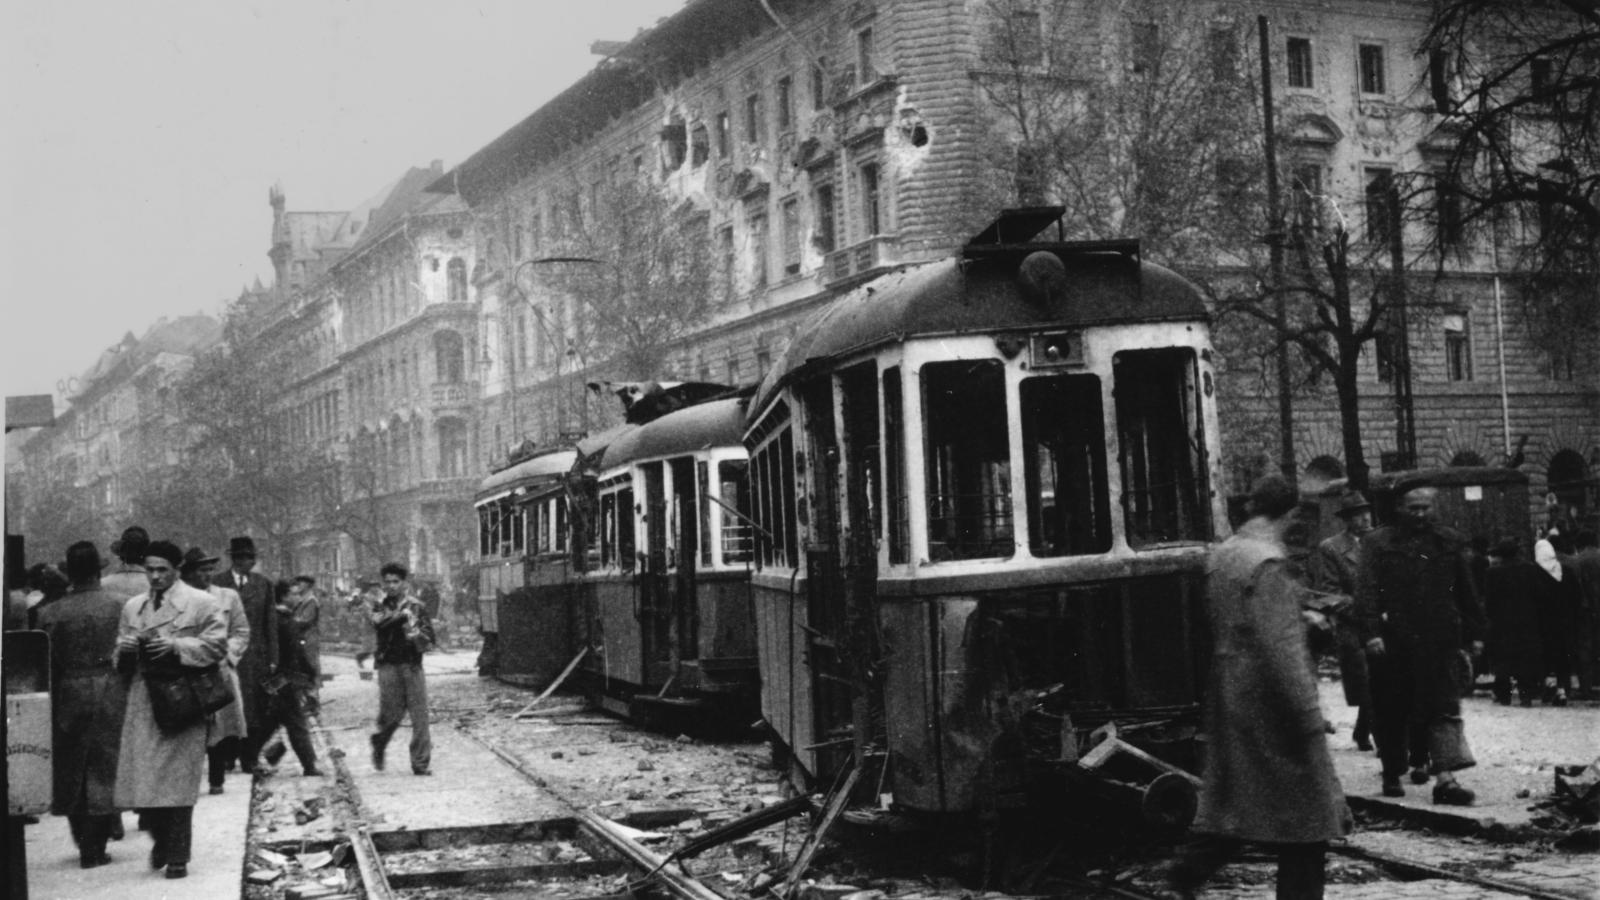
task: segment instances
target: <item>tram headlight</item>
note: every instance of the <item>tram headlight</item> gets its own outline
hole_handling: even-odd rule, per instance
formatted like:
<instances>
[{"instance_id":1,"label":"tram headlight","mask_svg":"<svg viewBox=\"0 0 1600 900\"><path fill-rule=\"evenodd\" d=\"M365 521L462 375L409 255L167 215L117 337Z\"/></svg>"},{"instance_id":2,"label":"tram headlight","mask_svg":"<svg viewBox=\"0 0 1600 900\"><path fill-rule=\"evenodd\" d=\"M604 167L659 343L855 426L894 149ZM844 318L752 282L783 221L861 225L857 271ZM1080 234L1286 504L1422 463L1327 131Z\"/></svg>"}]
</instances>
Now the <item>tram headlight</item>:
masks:
<instances>
[{"instance_id":1,"label":"tram headlight","mask_svg":"<svg viewBox=\"0 0 1600 900\"><path fill-rule=\"evenodd\" d=\"M1079 365L1083 363L1082 335L1078 332L1063 331L1032 335L1030 343L1030 363L1032 367L1055 367Z\"/></svg>"}]
</instances>

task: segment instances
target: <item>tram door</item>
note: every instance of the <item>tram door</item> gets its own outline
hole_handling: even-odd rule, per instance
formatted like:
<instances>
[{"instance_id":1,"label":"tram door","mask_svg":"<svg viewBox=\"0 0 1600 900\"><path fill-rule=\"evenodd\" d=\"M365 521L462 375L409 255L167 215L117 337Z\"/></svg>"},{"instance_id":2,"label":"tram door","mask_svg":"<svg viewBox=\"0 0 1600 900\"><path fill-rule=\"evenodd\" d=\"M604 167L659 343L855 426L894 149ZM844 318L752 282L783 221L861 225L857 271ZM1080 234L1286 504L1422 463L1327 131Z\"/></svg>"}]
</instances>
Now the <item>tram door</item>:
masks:
<instances>
[{"instance_id":1,"label":"tram door","mask_svg":"<svg viewBox=\"0 0 1600 900\"><path fill-rule=\"evenodd\" d=\"M674 661L699 659L699 604L696 587L697 566L700 555L700 509L697 492L706 488L702 485L697 488L695 461L687 456L670 461L673 490L673 521L671 525L675 534L674 562L675 570L672 574L671 594L673 631L675 637Z\"/></svg>"},{"instance_id":2,"label":"tram door","mask_svg":"<svg viewBox=\"0 0 1600 900\"><path fill-rule=\"evenodd\" d=\"M664 482L664 463L654 462L640 467L643 478L642 492L639 498L643 511L647 552L639 568L637 620L639 631L644 685L663 684L670 675L671 655L671 597L672 587L668 570L667 541L669 512ZM619 516L628 515L619 509Z\"/></svg>"},{"instance_id":3,"label":"tram door","mask_svg":"<svg viewBox=\"0 0 1600 900\"><path fill-rule=\"evenodd\" d=\"M815 490L809 496L813 540L805 547L807 661L809 665L817 745L816 776L829 780L850 758L854 741L852 706L853 685L849 669L845 611L846 605L839 528L840 461L838 456L831 378L816 379L801 389L808 441L804 457Z\"/></svg>"},{"instance_id":4,"label":"tram door","mask_svg":"<svg viewBox=\"0 0 1600 900\"><path fill-rule=\"evenodd\" d=\"M880 486L880 463L879 410L876 362L869 362L844 371L839 379L843 433L839 442L843 468L844 508L839 529L843 563L844 626L849 652L847 663L854 688L852 710L853 727L858 751L867 746L882 748L888 745L882 685L873 683L869 673L880 669L874 663L880 656L875 627L878 564L877 535L881 533L881 512L877 498Z\"/></svg>"}]
</instances>

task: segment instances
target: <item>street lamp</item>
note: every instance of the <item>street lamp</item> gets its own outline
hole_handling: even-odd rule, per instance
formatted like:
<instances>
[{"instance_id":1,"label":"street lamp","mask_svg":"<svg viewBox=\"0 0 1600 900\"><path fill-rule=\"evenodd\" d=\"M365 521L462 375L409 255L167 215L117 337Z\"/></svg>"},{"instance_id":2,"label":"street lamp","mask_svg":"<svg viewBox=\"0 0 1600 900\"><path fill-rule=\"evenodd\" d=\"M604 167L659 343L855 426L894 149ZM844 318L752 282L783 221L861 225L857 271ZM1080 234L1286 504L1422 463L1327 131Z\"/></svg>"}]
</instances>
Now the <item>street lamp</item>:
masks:
<instances>
[{"instance_id":1,"label":"street lamp","mask_svg":"<svg viewBox=\"0 0 1600 900\"><path fill-rule=\"evenodd\" d=\"M554 353L554 379L557 385L558 419L562 431L568 425L566 387L563 383L563 357L577 355L577 350L570 345L563 347L563 343L551 330L544 307L534 303L520 281L523 271L531 266L570 263L605 265L604 261L595 258L574 256L555 256L529 259L520 262L513 268L509 281L519 300L528 307L545 343ZM507 350L510 383L513 441L518 437L517 410L517 363L515 350ZM587 424L586 397L583 422Z\"/></svg>"}]
</instances>

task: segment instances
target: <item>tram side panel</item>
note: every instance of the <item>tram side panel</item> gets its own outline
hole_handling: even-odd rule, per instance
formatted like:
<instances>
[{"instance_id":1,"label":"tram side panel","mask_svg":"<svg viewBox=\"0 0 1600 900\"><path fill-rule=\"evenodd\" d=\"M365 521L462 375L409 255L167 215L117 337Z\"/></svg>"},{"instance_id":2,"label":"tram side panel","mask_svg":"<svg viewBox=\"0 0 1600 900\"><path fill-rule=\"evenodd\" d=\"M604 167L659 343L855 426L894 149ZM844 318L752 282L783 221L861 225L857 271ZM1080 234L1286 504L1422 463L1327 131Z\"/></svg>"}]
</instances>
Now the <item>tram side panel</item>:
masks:
<instances>
[{"instance_id":1,"label":"tram side panel","mask_svg":"<svg viewBox=\"0 0 1600 900\"><path fill-rule=\"evenodd\" d=\"M814 748L819 742L813 706L813 671L809 662L809 624L804 600L806 587L804 579L791 579L787 574L772 573L753 575L751 582L751 603L754 613L759 669L761 711L773 737L806 773L818 773L818 754Z\"/></svg>"},{"instance_id":2,"label":"tram side panel","mask_svg":"<svg viewBox=\"0 0 1600 900\"><path fill-rule=\"evenodd\" d=\"M540 558L529 564L525 584L505 594L499 602L499 676L515 683L542 686L557 678L575 653L574 613L570 601L569 562L560 556Z\"/></svg>"}]
</instances>

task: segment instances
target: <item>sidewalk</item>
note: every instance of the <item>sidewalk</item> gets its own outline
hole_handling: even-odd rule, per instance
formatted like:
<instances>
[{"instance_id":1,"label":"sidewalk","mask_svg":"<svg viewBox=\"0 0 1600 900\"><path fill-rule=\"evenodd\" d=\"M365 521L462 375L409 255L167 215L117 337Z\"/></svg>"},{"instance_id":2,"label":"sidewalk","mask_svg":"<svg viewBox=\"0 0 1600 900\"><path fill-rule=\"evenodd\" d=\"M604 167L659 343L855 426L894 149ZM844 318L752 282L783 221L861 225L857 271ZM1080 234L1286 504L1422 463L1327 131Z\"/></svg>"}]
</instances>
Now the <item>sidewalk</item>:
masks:
<instances>
[{"instance_id":1,"label":"sidewalk","mask_svg":"<svg viewBox=\"0 0 1600 900\"><path fill-rule=\"evenodd\" d=\"M194 810L192 854L187 879L166 880L163 870L152 870L147 862L152 842L146 833L137 830L137 814L124 811L125 839L108 843L109 865L83 870L65 817L41 815L39 824L25 827L30 900L216 900L241 896L246 835L250 813L252 776L234 771L227 778L223 795L210 795L203 789Z\"/></svg>"},{"instance_id":2,"label":"sidewalk","mask_svg":"<svg viewBox=\"0 0 1600 900\"><path fill-rule=\"evenodd\" d=\"M1600 707L1591 700L1560 708L1537 705L1529 708L1494 705L1487 696L1477 695L1462 701L1467 740L1478 765L1458 774L1459 781L1478 795L1472 808L1433 805L1432 782L1418 786L1405 779L1406 797L1381 797L1380 768L1377 753L1356 750L1351 735L1357 710L1346 705L1338 682L1319 683L1323 711L1338 729L1328 740L1335 768L1353 807L1370 806L1424 825L1460 833L1474 832L1499 826L1513 829L1527 825L1542 813L1529 808L1553 793L1555 765L1587 765L1600 756Z\"/></svg>"}]
</instances>

